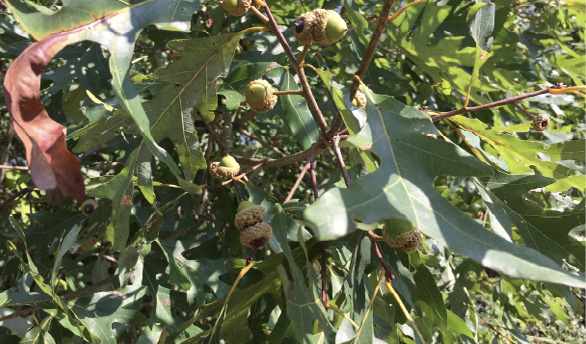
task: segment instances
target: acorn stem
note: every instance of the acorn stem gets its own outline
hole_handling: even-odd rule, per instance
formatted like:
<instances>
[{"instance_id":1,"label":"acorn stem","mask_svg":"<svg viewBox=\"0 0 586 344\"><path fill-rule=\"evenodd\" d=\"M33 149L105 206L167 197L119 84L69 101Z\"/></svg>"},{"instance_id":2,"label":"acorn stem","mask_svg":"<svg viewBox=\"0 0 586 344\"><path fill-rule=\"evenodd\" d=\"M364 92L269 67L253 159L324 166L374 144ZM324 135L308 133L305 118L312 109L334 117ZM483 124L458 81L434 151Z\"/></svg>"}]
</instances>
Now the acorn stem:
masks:
<instances>
[{"instance_id":1,"label":"acorn stem","mask_svg":"<svg viewBox=\"0 0 586 344\"><path fill-rule=\"evenodd\" d=\"M273 91L273 95L278 95L276 96L285 95L298 95L302 96L303 95L303 91L301 90L284 90L282 91Z\"/></svg>"},{"instance_id":2,"label":"acorn stem","mask_svg":"<svg viewBox=\"0 0 586 344\"><path fill-rule=\"evenodd\" d=\"M510 104L514 106L523 112L530 120L532 120L536 117L535 116L531 114L524 109L515 102L514 102Z\"/></svg>"},{"instance_id":3,"label":"acorn stem","mask_svg":"<svg viewBox=\"0 0 586 344\"><path fill-rule=\"evenodd\" d=\"M253 12L266 26L269 22L269 18L260 12L256 7L252 6L251 5L250 11Z\"/></svg>"}]
</instances>

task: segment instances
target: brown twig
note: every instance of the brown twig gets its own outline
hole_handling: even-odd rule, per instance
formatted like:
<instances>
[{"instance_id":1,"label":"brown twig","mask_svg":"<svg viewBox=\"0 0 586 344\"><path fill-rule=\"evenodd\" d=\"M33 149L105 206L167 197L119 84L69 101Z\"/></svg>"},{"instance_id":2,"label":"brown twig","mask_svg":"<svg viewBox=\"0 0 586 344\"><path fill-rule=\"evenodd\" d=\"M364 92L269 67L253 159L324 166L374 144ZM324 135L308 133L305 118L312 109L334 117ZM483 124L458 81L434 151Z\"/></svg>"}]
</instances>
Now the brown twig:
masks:
<instances>
[{"instance_id":1,"label":"brown twig","mask_svg":"<svg viewBox=\"0 0 586 344\"><path fill-rule=\"evenodd\" d=\"M213 189L221 187L230 184L233 180L237 180L244 177L251 172L263 166L263 163L261 162L247 170L243 173L234 177L234 178L224 181L218 184L210 185L205 185L200 188L204 189Z\"/></svg>"},{"instance_id":2,"label":"brown twig","mask_svg":"<svg viewBox=\"0 0 586 344\"><path fill-rule=\"evenodd\" d=\"M208 132L214 139L218 144L221 150L224 151L224 147L222 143L222 141L218 135L201 113L198 107L196 106L195 108L196 112L204 124Z\"/></svg>"},{"instance_id":3,"label":"brown twig","mask_svg":"<svg viewBox=\"0 0 586 344\"><path fill-rule=\"evenodd\" d=\"M273 94L278 96L285 95L298 95L303 96L303 91L301 90L284 90L282 91L273 91Z\"/></svg>"},{"instance_id":4,"label":"brown twig","mask_svg":"<svg viewBox=\"0 0 586 344\"><path fill-rule=\"evenodd\" d=\"M324 249L321 254L321 272L320 270L322 289L322 300L323 304L327 307L328 302L327 301L327 279L326 281L327 273L327 253Z\"/></svg>"},{"instance_id":5,"label":"brown twig","mask_svg":"<svg viewBox=\"0 0 586 344\"><path fill-rule=\"evenodd\" d=\"M294 66L303 90L303 94L306 99L309 108L313 116L324 135L326 134L328 126L312 92L303 68L300 65L298 61L295 57L288 43L280 30L272 13L268 5L264 6L269 20L269 26L276 36Z\"/></svg>"},{"instance_id":6,"label":"brown twig","mask_svg":"<svg viewBox=\"0 0 586 344\"><path fill-rule=\"evenodd\" d=\"M255 111L251 111L251 112L244 116L234 121L232 125L234 127L233 128L237 129L243 126L243 124L253 119L258 113Z\"/></svg>"},{"instance_id":7,"label":"brown twig","mask_svg":"<svg viewBox=\"0 0 586 344\"><path fill-rule=\"evenodd\" d=\"M520 110L531 120L533 120L535 116L531 114L524 109L516 103L514 103L510 104L516 107L516 108Z\"/></svg>"},{"instance_id":8,"label":"brown twig","mask_svg":"<svg viewBox=\"0 0 586 344\"><path fill-rule=\"evenodd\" d=\"M395 278L393 274L391 269L389 268L385 262L376 240L375 240L370 236L369 235L370 240L380 264L385 273L385 275L388 281L392 281Z\"/></svg>"},{"instance_id":9,"label":"brown twig","mask_svg":"<svg viewBox=\"0 0 586 344\"><path fill-rule=\"evenodd\" d=\"M244 135L258 142L263 146L273 151L282 157L286 156L287 155L273 145L259 137L243 129L239 129L238 131L242 133Z\"/></svg>"},{"instance_id":10,"label":"brown twig","mask_svg":"<svg viewBox=\"0 0 586 344\"><path fill-rule=\"evenodd\" d=\"M330 145L332 144L324 140L315 143L307 149L303 151L296 153L277 159L270 159L250 158L233 155L234 158L241 164L249 165L253 165L262 164L263 167L279 167L290 164L296 162L306 161L311 152L315 157L327 149Z\"/></svg>"},{"instance_id":11,"label":"brown twig","mask_svg":"<svg viewBox=\"0 0 586 344\"><path fill-rule=\"evenodd\" d=\"M224 112L222 118L223 116L223 124L221 130L221 135L220 135L222 150L222 155L230 155L230 149L232 137L232 120L231 116L229 112Z\"/></svg>"},{"instance_id":12,"label":"brown twig","mask_svg":"<svg viewBox=\"0 0 586 344\"><path fill-rule=\"evenodd\" d=\"M82 295L90 292L96 289L108 284L113 280L112 276L107 278L92 285L78 291L59 296L63 299L68 300L72 300ZM37 307L30 307L19 311L0 318L0 322L34 313L40 308Z\"/></svg>"},{"instance_id":13,"label":"brown twig","mask_svg":"<svg viewBox=\"0 0 586 344\"><path fill-rule=\"evenodd\" d=\"M346 185L346 187L350 187L351 185L350 177L349 177L341 151L339 146L340 138L339 136L334 136L332 139L332 146L340 166L341 172Z\"/></svg>"},{"instance_id":14,"label":"brown twig","mask_svg":"<svg viewBox=\"0 0 586 344\"><path fill-rule=\"evenodd\" d=\"M4 165L0 165L0 169L8 169L25 170L29 170L29 167L23 166L18 166Z\"/></svg>"},{"instance_id":15,"label":"brown twig","mask_svg":"<svg viewBox=\"0 0 586 344\"><path fill-rule=\"evenodd\" d=\"M314 159L310 164L310 174L312 182L313 191L314 195L314 201L317 201L319 197L319 193L317 180L315 172L315 165L316 163Z\"/></svg>"},{"instance_id":16,"label":"brown twig","mask_svg":"<svg viewBox=\"0 0 586 344\"><path fill-rule=\"evenodd\" d=\"M384 241L384 239L383 237L376 234L372 231L366 231L366 233L371 241Z\"/></svg>"},{"instance_id":17,"label":"brown twig","mask_svg":"<svg viewBox=\"0 0 586 344\"><path fill-rule=\"evenodd\" d=\"M362 80L376 51L378 45L383 32L388 23L389 16L391 9L394 4L394 0L385 0L382 7L377 24L374 30L359 67L355 74ZM342 116L338 114L328 132L326 137L333 137L339 129L343 122ZM350 100L353 100L360 84L356 79L355 79L350 89Z\"/></svg>"},{"instance_id":18,"label":"brown twig","mask_svg":"<svg viewBox=\"0 0 586 344\"><path fill-rule=\"evenodd\" d=\"M432 117L432 121L434 122L457 115L469 112L478 111L515 103L521 100L533 97L540 95L549 93L550 89L556 89L561 87L555 85L554 87L550 87L540 90L523 94L493 102L478 106L470 107L463 108L443 113Z\"/></svg>"},{"instance_id":19,"label":"brown twig","mask_svg":"<svg viewBox=\"0 0 586 344\"><path fill-rule=\"evenodd\" d=\"M303 178L306 173L310 168L311 164L307 162L301 171L296 181L291 189L288 194L283 203L284 204L290 201L292 198L295 192L299 186Z\"/></svg>"}]
</instances>

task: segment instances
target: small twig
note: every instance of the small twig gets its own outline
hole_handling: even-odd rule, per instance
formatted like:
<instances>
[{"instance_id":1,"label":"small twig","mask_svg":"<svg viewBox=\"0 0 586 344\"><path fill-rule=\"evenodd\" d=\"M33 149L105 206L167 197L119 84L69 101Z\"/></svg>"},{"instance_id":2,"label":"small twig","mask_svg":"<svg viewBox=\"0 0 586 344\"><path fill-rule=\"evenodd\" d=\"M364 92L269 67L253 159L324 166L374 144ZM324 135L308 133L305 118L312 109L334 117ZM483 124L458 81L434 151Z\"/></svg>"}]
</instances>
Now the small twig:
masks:
<instances>
[{"instance_id":1,"label":"small twig","mask_svg":"<svg viewBox=\"0 0 586 344\"><path fill-rule=\"evenodd\" d=\"M258 113L255 111L251 111L245 116L238 119L233 122L233 128L237 129L243 126L243 124L253 119Z\"/></svg>"},{"instance_id":2,"label":"small twig","mask_svg":"<svg viewBox=\"0 0 586 344\"><path fill-rule=\"evenodd\" d=\"M512 103L510 104L516 107L516 108L520 110L531 120L533 120L535 116L531 114L524 109L516 103Z\"/></svg>"},{"instance_id":3,"label":"small twig","mask_svg":"<svg viewBox=\"0 0 586 344\"><path fill-rule=\"evenodd\" d=\"M478 312L469 304L466 304L470 310L471 309L479 318L481 318L486 325L497 334L497 336L502 338L512 343L514 342L512 339L502 334L501 334L499 329L493 325Z\"/></svg>"},{"instance_id":4,"label":"small twig","mask_svg":"<svg viewBox=\"0 0 586 344\"><path fill-rule=\"evenodd\" d=\"M4 165L0 165L0 169L8 169L25 170L29 170L29 167L23 166L18 166Z\"/></svg>"},{"instance_id":5,"label":"small twig","mask_svg":"<svg viewBox=\"0 0 586 344\"><path fill-rule=\"evenodd\" d=\"M222 151L222 155L230 155L230 149L232 137L232 120L230 112L224 112L222 118L223 116L223 123L221 131L221 135L220 138L222 143L221 146L223 147Z\"/></svg>"},{"instance_id":6,"label":"small twig","mask_svg":"<svg viewBox=\"0 0 586 344\"><path fill-rule=\"evenodd\" d=\"M263 146L273 151L284 158L287 155L273 145L259 137L243 129L239 129L238 131L242 133L244 135L258 142Z\"/></svg>"},{"instance_id":7,"label":"small twig","mask_svg":"<svg viewBox=\"0 0 586 344\"><path fill-rule=\"evenodd\" d=\"M305 45L302 52L301 53L298 59L298 62L300 66L303 64L304 64L305 58L310 48L310 47L309 43L308 45Z\"/></svg>"},{"instance_id":8,"label":"small twig","mask_svg":"<svg viewBox=\"0 0 586 344\"><path fill-rule=\"evenodd\" d=\"M341 151L339 146L340 138L339 136L334 136L332 139L332 146L340 166L341 172L347 188L349 188L351 185L350 177L349 177Z\"/></svg>"},{"instance_id":9,"label":"small twig","mask_svg":"<svg viewBox=\"0 0 586 344\"><path fill-rule=\"evenodd\" d=\"M263 167L279 167L290 164L295 162L299 162L307 160L311 152L315 157L327 149L331 145L332 144L324 140L322 140L315 143L307 149L303 151L296 153L277 159L270 159L250 158L233 155L233 156L240 164L251 165L261 164L262 162Z\"/></svg>"},{"instance_id":10,"label":"small twig","mask_svg":"<svg viewBox=\"0 0 586 344\"><path fill-rule=\"evenodd\" d=\"M284 204L290 201L292 198L295 192L299 186L303 178L306 173L310 168L311 164L307 162L301 171L296 181L291 189L288 194L283 203Z\"/></svg>"},{"instance_id":11,"label":"small twig","mask_svg":"<svg viewBox=\"0 0 586 344\"><path fill-rule=\"evenodd\" d=\"M319 197L319 193L317 181L315 171L315 166L316 162L314 161L310 163L310 174L312 182L314 197L314 201L317 201Z\"/></svg>"},{"instance_id":12,"label":"small twig","mask_svg":"<svg viewBox=\"0 0 586 344\"><path fill-rule=\"evenodd\" d=\"M307 101L309 109L321 130L324 135L327 131L327 123L314 97L303 68L301 68L290 47L279 28L273 15L268 5L266 5L265 10L269 19L269 26L276 36L292 63L298 76L304 93L303 94Z\"/></svg>"},{"instance_id":13,"label":"small twig","mask_svg":"<svg viewBox=\"0 0 586 344\"><path fill-rule=\"evenodd\" d=\"M278 96L285 95L298 95L303 96L303 91L301 90L285 90L283 91L273 91L273 94Z\"/></svg>"},{"instance_id":14,"label":"small twig","mask_svg":"<svg viewBox=\"0 0 586 344\"><path fill-rule=\"evenodd\" d=\"M223 146L222 141L218 135L201 113L198 107L196 105L195 109L200 118L203 122L208 132L214 139L218 144L221 150L224 151L225 147Z\"/></svg>"},{"instance_id":15,"label":"small twig","mask_svg":"<svg viewBox=\"0 0 586 344\"><path fill-rule=\"evenodd\" d=\"M544 94L550 93L550 89L555 89L560 87L553 86L555 87L550 87L540 90L523 94L493 102L478 106L463 108L443 113L432 117L432 121L434 122L453 116L469 112L478 111L496 107L515 103L521 100L533 97Z\"/></svg>"},{"instance_id":16,"label":"small twig","mask_svg":"<svg viewBox=\"0 0 586 344\"><path fill-rule=\"evenodd\" d=\"M259 168L264 164L261 162L247 170L241 174L236 176L231 179L222 182L218 184L210 185L204 185L200 188L205 189L213 189L221 187L230 184L233 180L238 180L245 177L246 175Z\"/></svg>"},{"instance_id":17,"label":"small twig","mask_svg":"<svg viewBox=\"0 0 586 344\"><path fill-rule=\"evenodd\" d=\"M84 294L86 294L96 289L108 284L113 280L112 276L107 278L92 285L78 291L70 293L60 296L60 298L70 301ZM30 307L20 311L10 314L0 318L0 322L34 313L40 308L36 307Z\"/></svg>"},{"instance_id":18,"label":"small twig","mask_svg":"<svg viewBox=\"0 0 586 344\"><path fill-rule=\"evenodd\" d=\"M383 237L376 234L372 231L366 231L366 233L371 241L384 241L384 239Z\"/></svg>"},{"instance_id":19,"label":"small twig","mask_svg":"<svg viewBox=\"0 0 586 344\"><path fill-rule=\"evenodd\" d=\"M357 324L344 313L336 307L330 304L331 303L326 303L325 306L325 308L329 309L337 313L343 317L345 319L357 330L359 329L359 325Z\"/></svg>"},{"instance_id":20,"label":"small twig","mask_svg":"<svg viewBox=\"0 0 586 344\"><path fill-rule=\"evenodd\" d=\"M327 279L326 281L327 273L327 253L324 249L321 254L321 272L320 270L322 289L322 302L326 308L328 304L327 295Z\"/></svg>"},{"instance_id":21,"label":"small twig","mask_svg":"<svg viewBox=\"0 0 586 344\"><path fill-rule=\"evenodd\" d=\"M369 235L370 240L380 264L385 273L386 278L388 281L392 281L395 278L393 274L391 269L389 268L385 262L381 252L377 244L376 240L375 240Z\"/></svg>"},{"instance_id":22,"label":"small twig","mask_svg":"<svg viewBox=\"0 0 586 344\"><path fill-rule=\"evenodd\" d=\"M391 9L394 4L394 0L385 0L380 13L378 21L362 59L361 63L355 75L359 77L362 81L364 77L371 61L375 53L381 37L388 23L389 16ZM342 115L338 114L328 132L326 137L333 137L343 123ZM353 100L359 87L359 82L355 79L350 89L350 100Z\"/></svg>"},{"instance_id":23,"label":"small twig","mask_svg":"<svg viewBox=\"0 0 586 344\"><path fill-rule=\"evenodd\" d=\"M254 13L265 25L269 24L269 19L263 14L254 6L250 6L250 11Z\"/></svg>"}]
</instances>

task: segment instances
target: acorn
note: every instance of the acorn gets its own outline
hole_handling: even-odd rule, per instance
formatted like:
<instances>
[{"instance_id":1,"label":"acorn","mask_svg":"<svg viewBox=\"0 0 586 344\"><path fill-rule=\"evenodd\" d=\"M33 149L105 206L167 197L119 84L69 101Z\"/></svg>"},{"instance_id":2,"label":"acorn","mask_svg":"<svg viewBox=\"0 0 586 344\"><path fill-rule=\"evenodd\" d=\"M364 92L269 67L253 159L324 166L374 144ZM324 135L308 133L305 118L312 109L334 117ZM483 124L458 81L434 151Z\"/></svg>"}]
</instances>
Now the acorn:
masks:
<instances>
[{"instance_id":1,"label":"acorn","mask_svg":"<svg viewBox=\"0 0 586 344\"><path fill-rule=\"evenodd\" d=\"M270 225L263 222L266 214L265 208L259 205L255 205L249 201L244 201L239 206L235 218L234 223L236 227L240 232L240 241L243 246L252 247L257 247L262 246L272 238L272 229Z\"/></svg>"},{"instance_id":2,"label":"acorn","mask_svg":"<svg viewBox=\"0 0 586 344\"><path fill-rule=\"evenodd\" d=\"M248 12L252 4L252 0L224 0L219 3L230 15L235 16L240 16Z\"/></svg>"},{"instance_id":3,"label":"acorn","mask_svg":"<svg viewBox=\"0 0 586 344\"><path fill-rule=\"evenodd\" d=\"M96 208L98 207L98 203L95 200L91 199L86 199L81 205L81 211L83 215L88 216L93 213Z\"/></svg>"},{"instance_id":4,"label":"acorn","mask_svg":"<svg viewBox=\"0 0 586 344\"><path fill-rule=\"evenodd\" d=\"M363 110L365 110L366 104L366 96L362 89L362 87L361 85L358 89L352 102L355 106Z\"/></svg>"},{"instance_id":5,"label":"acorn","mask_svg":"<svg viewBox=\"0 0 586 344\"><path fill-rule=\"evenodd\" d=\"M270 110L274 107L277 102L278 97L273 94L273 89L267 80L258 79L249 83L246 89L246 100L249 105L252 109L258 113L262 113L266 112Z\"/></svg>"},{"instance_id":6,"label":"acorn","mask_svg":"<svg viewBox=\"0 0 586 344\"><path fill-rule=\"evenodd\" d=\"M543 131L548 128L549 124L549 118L547 115L543 114L539 114L533 118L532 126L534 130L539 131Z\"/></svg>"},{"instance_id":7,"label":"acorn","mask_svg":"<svg viewBox=\"0 0 586 344\"><path fill-rule=\"evenodd\" d=\"M316 42L325 46L332 44L343 38L347 31L347 25L337 12L330 10L320 9L316 9L300 16L295 23L294 35L301 45L307 45L312 42Z\"/></svg>"},{"instance_id":8,"label":"acorn","mask_svg":"<svg viewBox=\"0 0 586 344\"><path fill-rule=\"evenodd\" d=\"M210 173L213 177L218 179L223 178L233 178L238 174L240 170L240 166L236 160L230 155L226 155L218 162L211 162L209 169Z\"/></svg>"},{"instance_id":9,"label":"acorn","mask_svg":"<svg viewBox=\"0 0 586 344\"><path fill-rule=\"evenodd\" d=\"M384 239L390 246L395 248L400 247L408 254L412 253L417 251L422 241L422 236L421 232L414 227L411 223L405 220L399 219L391 219L389 222L390 225L394 227L398 226L400 231L394 241L390 236L390 231L385 224L383 228L382 235Z\"/></svg>"}]
</instances>

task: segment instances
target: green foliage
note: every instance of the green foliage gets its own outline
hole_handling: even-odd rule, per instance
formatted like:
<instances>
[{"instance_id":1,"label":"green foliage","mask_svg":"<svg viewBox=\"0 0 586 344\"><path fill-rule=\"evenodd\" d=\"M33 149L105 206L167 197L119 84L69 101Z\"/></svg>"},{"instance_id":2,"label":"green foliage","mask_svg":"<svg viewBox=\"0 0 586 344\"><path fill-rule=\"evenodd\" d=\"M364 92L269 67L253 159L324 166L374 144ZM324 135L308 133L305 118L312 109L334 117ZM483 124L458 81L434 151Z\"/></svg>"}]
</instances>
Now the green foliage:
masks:
<instances>
[{"instance_id":1,"label":"green foliage","mask_svg":"<svg viewBox=\"0 0 586 344\"><path fill-rule=\"evenodd\" d=\"M5 1L0 14L0 69L3 73L27 46L56 32L70 31L69 43L43 71L40 95L50 117L67 127L68 148L79 156L88 196L100 204L88 217L71 198L59 205L46 203L45 192L34 188L28 171L1 168L0 319L0 342L111 343L330 343L473 343L548 342L579 343L584 339L585 255L584 97L577 93L545 94L516 101L517 105L495 106L433 122L433 115L464 107L483 105L558 84L584 86L585 12L579 1L428 1L411 6L385 27L363 81L368 102L364 112L351 104L350 89L376 28L384 1L267 1L288 45L284 46L254 13L231 17L218 3L193 0L115 1ZM325 47L311 45L305 59L306 86L287 53L287 46L298 59L304 49L294 39L294 22L300 14L319 7L340 11L350 30L338 43ZM246 199L264 207L273 232L271 241L252 255L254 265L230 291L252 250L242 246L233 221L239 204ZM410 254L373 240L390 218L407 220L425 235L420 251ZM247 83L262 78L284 93L271 111L255 115L245 102ZM27 157L10 124L3 97L0 104L2 149L0 165L24 165ZM346 186L336 154L316 117L316 104L329 127L338 115L343 121L340 146L351 186ZM207 166L228 153L236 159L247 176L229 181L213 179ZM381 260L392 270L399 302L381 281ZM532 130L529 115L548 114L551 124L543 133ZM312 178L297 178L312 166L319 198L315 200Z\"/></svg>"}]
</instances>

